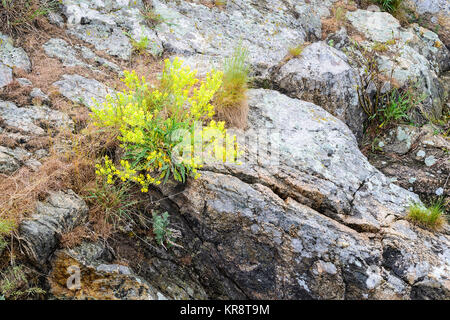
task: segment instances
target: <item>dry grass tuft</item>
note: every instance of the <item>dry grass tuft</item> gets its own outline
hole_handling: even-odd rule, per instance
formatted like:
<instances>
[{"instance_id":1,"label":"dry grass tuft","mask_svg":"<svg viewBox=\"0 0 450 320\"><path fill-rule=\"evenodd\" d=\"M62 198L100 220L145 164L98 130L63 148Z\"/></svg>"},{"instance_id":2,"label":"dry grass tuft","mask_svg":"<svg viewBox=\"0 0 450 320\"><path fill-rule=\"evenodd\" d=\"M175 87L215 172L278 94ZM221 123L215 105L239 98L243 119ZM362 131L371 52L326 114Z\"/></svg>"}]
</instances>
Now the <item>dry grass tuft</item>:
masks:
<instances>
[{"instance_id":1,"label":"dry grass tuft","mask_svg":"<svg viewBox=\"0 0 450 320\"><path fill-rule=\"evenodd\" d=\"M241 46L240 44L234 51L232 55L225 60L223 82L221 87L214 98L214 104L216 108L216 113L218 118L225 121L232 126L244 129L247 125L248 106L246 93L248 89L249 75L250 67L247 61L248 59L248 50Z\"/></svg>"},{"instance_id":2,"label":"dry grass tuft","mask_svg":"<svg viewBox=\"0 0 450 320\"><path fill-rule=\"evenodd\" d=\"M71 146L65 152L63 146L53 146L52 154L45 160L40 168L36 171L32 171L25 167L21 168L17 172L10 176L0 174L0 191L0 218L13 220L19 224L22 219L30 214L34 211L36 202L40 200L44 200L48 195L50 191L54 191L72 188L75 192L82 193L88 184L96 178L95 171L95 160L102 154L116 147L116 139L107 133L96 131L89 127L85 130L83 135L75 135L71 133L61 133L55 140L63 141L65 139Z\"/></svg>"},{"instance_id":3,"label":"dry grass tuft","mask_svg":"<svg viewBox=\"0 0 450 320\"><path fill-rule=\"evenodd\" d=\"M50 12L55 6L55 1L35 0L0 0L0 31L10 35L19 35L36 30L36 25L41 25L44 16Z\"/></svg>"}]
</instances>

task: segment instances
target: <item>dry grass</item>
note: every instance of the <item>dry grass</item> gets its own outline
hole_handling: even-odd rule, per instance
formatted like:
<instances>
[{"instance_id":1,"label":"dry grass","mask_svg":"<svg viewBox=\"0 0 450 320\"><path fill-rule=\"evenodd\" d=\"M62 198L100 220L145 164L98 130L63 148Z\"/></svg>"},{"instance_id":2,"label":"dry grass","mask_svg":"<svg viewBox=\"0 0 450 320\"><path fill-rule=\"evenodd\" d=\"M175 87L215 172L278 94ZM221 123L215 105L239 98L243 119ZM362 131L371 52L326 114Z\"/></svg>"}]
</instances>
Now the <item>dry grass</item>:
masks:
<instances>
[{"instance_id":1,"label":"dry grass","mask_svg":"<svg viewBox=\"0 0 450 320\"><path fill-rule=\"evenodd\" d=\"M44 20L43 17L51 11L55 6L54 1L36 0L0 0L0 31L10 35L21 35L32 31L36 31L36 27Z\"/></svg>"},{"instance_id":2,"label":"dry grass","mask_svg":"<svg viewBox=\"0 0 450 320\"><path fill-rule=\"evenodd\" d=\"M116 147L116 139L107 133L98 131L89 126L82 134L78 135L62 133L55 139L61 140L65 139L69 141L70 147L64 152L62 148L54 146L52 149L52 154L45 160L40 168L34 172L25 167L21 168L14 174L10 176L0 174L0 213L0 218L13 220L19 223L25 217L33 212L37 201L45 199L50 191L54 191L68 189L72 189L76 192L82 193L88 183L96 179L94 166L97 158L103 153L108 152Z\"/></svg>"}]
</instances>

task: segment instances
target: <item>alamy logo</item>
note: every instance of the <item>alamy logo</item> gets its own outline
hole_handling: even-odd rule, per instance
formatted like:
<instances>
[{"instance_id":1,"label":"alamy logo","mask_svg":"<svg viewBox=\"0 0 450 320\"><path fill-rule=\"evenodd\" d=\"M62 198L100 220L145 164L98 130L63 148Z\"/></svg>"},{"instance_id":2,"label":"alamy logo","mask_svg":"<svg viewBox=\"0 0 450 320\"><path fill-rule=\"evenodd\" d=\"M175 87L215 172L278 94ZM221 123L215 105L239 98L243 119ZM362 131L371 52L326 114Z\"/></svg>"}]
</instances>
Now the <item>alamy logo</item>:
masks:
<instances>
[{"instance_id":1,"label":"alamy logo","mask_svg":"<svg viewBox=\"0 0 450 320\"><path fill-rule=\"evenodd\" d=\"M70 276L66 281L66 285L69 290L77 290L81 289L81 274L79 266L71 265L73 266L71 266L67 268L67 273L71 275Z\"/></svg>"}]
</instances>

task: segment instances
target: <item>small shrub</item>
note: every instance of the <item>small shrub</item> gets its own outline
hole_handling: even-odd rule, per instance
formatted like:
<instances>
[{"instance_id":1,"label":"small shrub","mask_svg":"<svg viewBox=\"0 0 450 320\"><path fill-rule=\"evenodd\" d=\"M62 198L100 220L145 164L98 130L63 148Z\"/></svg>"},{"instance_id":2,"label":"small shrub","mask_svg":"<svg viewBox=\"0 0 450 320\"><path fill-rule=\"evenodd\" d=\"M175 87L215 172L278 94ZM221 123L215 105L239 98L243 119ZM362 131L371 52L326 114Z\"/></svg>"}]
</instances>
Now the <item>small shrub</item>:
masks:
<instances>
[{"instance_id":1,"label":"small shrub","mask_svg":"<svg viewBox=\"0 0 450 320\"><path fill-rule=\"evenodd\" d=\"M141 8L140 12L147 24L150 28L154 28L165 21L163 17L159 14L155 12L155 11L150 5L144 4L145 5Z\"/></svg>"},{"instance_id":2,"label":"small shrub","mask_svg":"<svg viewBox=\"0 0 450 320\"><path fill-rule=\"evenodd\" d=\"M294 47L290 47L288 50L290 56L293 57L297 57L301 55L304 49L304 45L301 44Z\"/></svg>"},{"instance_id":3,"label":"small shrub","mask_svg":"<svg viewBox=\"0 0 450 320\"><path fill-rule=\"evenodd\" d=\"M188 176L196 178L199 176L198 170L207 161L237 161L237 150L234 142L235 138L227 135L224 122L213 121L214 106L209 102L220 87L223 74L214 70L206 76L206 80L200 83L196 76L196 72L187 67L182 67L182 61L176 57L172 63L167 59L158 87L151 87L143 77L139 79L135 72L125 72L124 82L128 88L114 96L107 96L104 103L96 103L92 114L96 126L117 131L124 155L114 162L105 156L102 165L98 164L96 174L106 178L108 184L113 184L115 180L129 181L141 184L141 192L148 192L149 185L158 185L172 177L177 181L184 182Z\"/></svg>"},{"instance_id":4,"label":"small shrub","mask_svg":"<svg viewBox=\"0 0 450 320\"><path fill-rule=\"evenodd\" d=\"M408 121L409 119L408 113L412 107L416 104L413 94L408 90L404 92L399 91L399 90L394 88L394 89L384 96L386 98L384 104L378 110L377 114L379 118L381 123L379 126L380 128L395 122L402 120Z\"/></svg>"},{"instance_id":5,"label":"small shrub","mask_svg":"<svg viewBox=\"0 0 450 320\"><path fill-rule=\"evenodd\" d=\"M32 296L45 294L44 290L38 287L33 287L30 285L30 281L24 271L22 266L12 266L0 273L1 276L0 281L0 292L3 297L11 300L22 299Z\"/></svg>"},{"instance_id":6,"label":"small shrub","mask_svg":"<svg viewBox=\"0 0 450 320\"><path fill-rule=\"evenodd\" d=\"M99 178L92 186L86 190L84 198L88 204L90 209L90 214L89 219L93 226L94 233L106 239L113 232L118 230L125 231L122 229L126 226L134 225L134 218L139 215L138 208L140 201L133 194L132 189L129 183L119 183L115 185L109 184L103 179Z\"/></svg>"},{"instance_id":7,"label":"small shrub","mask_svg":"<svg viewBox=\"0 0 450 320\"><path fill-rule=\"evenodd\" d=\"M153 232L155 239L157 243L165 248L173 245L178 246L174 241L175 239L180 237L181 235L179 231L171 228L169 228L170 224L168 211L160 214L156 211L152 211L153 227Z\"/></svg>"},{"instance_id":8,"label":"small shrub","mask_svg":"<svg viewBox=\"0 0 450 320\"><path fill-rule=\"evenodd\" d=\"M388 49L387 45L384 43L379 42L375 42L373 46L372 45L372 49L378 52L386 52Z\"/></svg>"},{"instance_id":9,"label":"small shrub","mask_svg":"<svg viewBox=\"0 0 450 320\"><path fill-rule=\"evenodd\" d=\"M399 9L402 2L402 0L374 0L375 3L381 6L382 10L388 12L392 14L397 12L398 8Z\"/></svg>"},{"instance_id":10,"label":"small shrub","mask_svg":"<svg viewBox=\"0 0 450 320\"><path fill-rule=\"evenodd\" d=\"M224 120L228 123L239 128L244 128L247 123L248 106L246 93L248 89L249 76L250 66L248 62L249 51L240 44L235 49L232 55L225 59L223 68L224 70L222 86L221 86L214 99L217 109L218 117Z\"/></svg>"},{"instance_id":11,"label":"small shrub","mask_svg":"<svg viewBox=\"0 0 450 320\"><path fill-rule=\"evenodd\" d=\"M443 206L441 202L437 201L430 206L431 207L426 207L420 204L415 203L410 206L408 210L408 214L407 218L414 223L426 228L434 229L435 230L441 228L445 224L445 220L443 214Z\"/></svg>"}]
</instances>

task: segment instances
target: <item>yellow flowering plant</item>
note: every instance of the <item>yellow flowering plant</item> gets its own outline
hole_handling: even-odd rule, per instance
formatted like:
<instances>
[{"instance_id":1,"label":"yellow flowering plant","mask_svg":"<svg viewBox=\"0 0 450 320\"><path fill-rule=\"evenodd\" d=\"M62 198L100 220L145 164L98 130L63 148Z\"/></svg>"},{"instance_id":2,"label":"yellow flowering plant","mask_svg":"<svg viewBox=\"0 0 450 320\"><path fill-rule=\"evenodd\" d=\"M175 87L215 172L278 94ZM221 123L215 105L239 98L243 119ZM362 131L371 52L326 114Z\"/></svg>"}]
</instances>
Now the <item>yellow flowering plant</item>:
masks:
<instances>
[{"instance_id":1,"label":"yellow flowering plant","mask_svg":"<svg viewBox=\"0 0 450 320\"><path fill-rule=\"evenodd\" d=\"M199 177L198 169L209 160L237 162L238 155L236 137L228 135L224 123L211 120L215 113L214 107L210 102L221 85L223 72L212 70L202 82L196 78L196 72L186 66L182 66L182 60L175 58L172 62L167 59L158 87L149 86L144 77L139 78L134 71L130 72L125 71L123 81L128 89L113 95L108 95L103 103L94 101L93 116L95 125L102 128L110 128L119 132L118 139L121 143L120 147L124 149L124 155L115 163L105 155L102 164L97 164L97 174L105 177L111 185L117 179L139 183L143 192L147 192L150 185L157 185L173 177L176 181L184 182L187 176Z\"/></svg>"}]
</instances>

